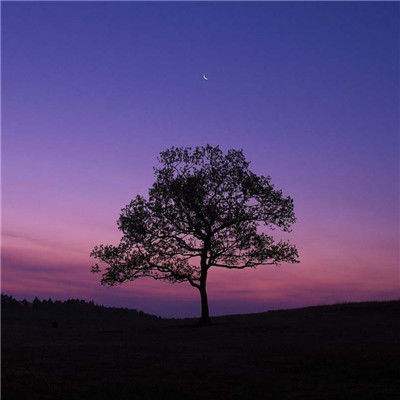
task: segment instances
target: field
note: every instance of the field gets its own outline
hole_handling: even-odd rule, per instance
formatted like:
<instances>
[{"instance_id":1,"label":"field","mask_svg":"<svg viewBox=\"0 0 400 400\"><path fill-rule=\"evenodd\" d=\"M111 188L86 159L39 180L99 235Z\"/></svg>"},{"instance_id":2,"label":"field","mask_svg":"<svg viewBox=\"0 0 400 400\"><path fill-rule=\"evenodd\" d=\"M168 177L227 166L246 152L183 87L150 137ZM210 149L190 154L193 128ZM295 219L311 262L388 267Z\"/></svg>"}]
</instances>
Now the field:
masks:
<instances>
[{"instance_id":1,"label":"field","mask_svg":"<svg viewBox=\"0 0 400 400\"><path fill-rule=\"evenodd\" d=\"M12 311L3 310L2 333L2 400L23 399L114 399L287 399L396 399L400 395L399 364L400 301L387 302L346 304L215 318L212 326L198 327L195 320L169 320L109 313L97 313L94 318L89 313L74 317L45 315L30 312L28 316Z\"/></svg>"}]
</instances>

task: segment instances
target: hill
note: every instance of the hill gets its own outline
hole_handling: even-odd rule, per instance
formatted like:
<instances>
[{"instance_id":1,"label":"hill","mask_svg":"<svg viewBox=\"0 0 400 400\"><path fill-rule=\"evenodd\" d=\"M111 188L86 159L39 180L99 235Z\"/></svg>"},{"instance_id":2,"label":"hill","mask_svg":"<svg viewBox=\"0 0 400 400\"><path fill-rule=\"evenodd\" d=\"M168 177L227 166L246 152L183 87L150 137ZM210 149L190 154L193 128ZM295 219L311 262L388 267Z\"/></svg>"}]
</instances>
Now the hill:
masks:
<instances>
[{"instance_id":1,"label":"hill","mask_svg":"<svg viewBox=\"0 0 400 400\"><path fill-rule=\"evenodd\" d=\"M141 318L134 312L107 318L108 310L99 318L76 316L66 318L56 327L38 318L21 319L14 313L3 313L2 334L2 398L7 400L18 399L220 399L396 399L400 390L398 375L400 316L400 301L355 303L277 311L256 314L216 317L212 326L198 327L195 320L174 320L158 319L153 316Z\"/></svg>"}]
</instances>

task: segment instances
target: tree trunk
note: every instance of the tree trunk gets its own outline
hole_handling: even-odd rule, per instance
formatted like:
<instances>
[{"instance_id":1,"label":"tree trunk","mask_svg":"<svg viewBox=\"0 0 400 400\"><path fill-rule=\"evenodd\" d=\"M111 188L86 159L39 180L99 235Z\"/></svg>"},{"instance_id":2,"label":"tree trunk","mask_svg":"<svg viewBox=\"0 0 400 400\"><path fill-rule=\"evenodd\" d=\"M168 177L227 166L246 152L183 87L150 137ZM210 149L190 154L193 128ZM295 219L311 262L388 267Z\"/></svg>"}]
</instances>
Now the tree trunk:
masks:
<instances>
[{"instance_id":1,"label":"tree trunk","mask_svg":"<svg viewBox=\"0 0 400 400\"><path fill-rule=\"evenodd\" d=\"M200 284L199 288L201 300L201 314L200 325L206 325L210 324L210 318L209 313L208 300L206 286L208 269L207 266L207 242L205 244L202 251L200 263L201 270L200 277Z\"/></svg>"},{"instance_id":2,"label":"tree trunk","mask_svg":"<svg viewBox=\"0 0 400 400\"><path fill-rule=\"evenodd\" d=\"M210 324L210 318L209 313L208 300L206 288L206 283L204 280L204 284L202 283L199 290L200 291L201 301L201 315L200 324L202 325L206 325Z\"/></svg>"}]
</instances>

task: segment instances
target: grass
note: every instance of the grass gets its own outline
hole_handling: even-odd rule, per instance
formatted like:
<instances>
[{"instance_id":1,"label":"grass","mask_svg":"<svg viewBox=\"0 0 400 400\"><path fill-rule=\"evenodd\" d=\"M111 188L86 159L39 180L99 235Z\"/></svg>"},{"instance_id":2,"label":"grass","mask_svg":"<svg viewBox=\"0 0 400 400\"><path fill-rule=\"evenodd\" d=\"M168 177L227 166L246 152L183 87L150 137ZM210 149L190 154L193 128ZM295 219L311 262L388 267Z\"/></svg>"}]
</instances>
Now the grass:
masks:
<instances>
[{"instance_id":1,"label":"grass","mask_svg":"<svg viewBox=\"0 0 400 400\"><path fill-rule=\"evenodd\" d=\"M400 301L345 304L254 314L216 317L211 326L198 327L195 320L170 320L132 317L127 314L113 318L97 314L95 319L86 314L84 318L67 316L59 319L57 328L51 327L55 315L22 317L16 312L3 312L2 335L2 400L21 399L131 399L283 399L396 399L400 392L399 363Z\"/></svg>"}]
</instances>

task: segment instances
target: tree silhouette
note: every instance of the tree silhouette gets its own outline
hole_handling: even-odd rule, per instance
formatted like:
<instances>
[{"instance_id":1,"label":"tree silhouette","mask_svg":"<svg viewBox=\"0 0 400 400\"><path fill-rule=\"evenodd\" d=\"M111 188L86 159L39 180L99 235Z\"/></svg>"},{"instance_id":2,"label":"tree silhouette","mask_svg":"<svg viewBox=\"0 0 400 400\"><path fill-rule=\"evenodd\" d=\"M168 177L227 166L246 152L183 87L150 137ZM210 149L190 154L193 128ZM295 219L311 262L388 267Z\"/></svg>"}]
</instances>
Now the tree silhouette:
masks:
<instances>
[{"instance_id":1,"label":"tree silhouette","mask_svg":"<svg viewBox=\"0 0 400 400\"><path fill-rule=\"evenodd\" d=\"M244 269L264 265L276 265L282 262L298 263L298 253L296 247L283 240L277 241L265 231L278 227L287 233L295 220L292 199L283 195L281 190L275 189L269 177L257 175L251 171L242 151L231 149L225 153L217 146L207 145L193 148L170 148L160 153L160 166L154 169L155 181L146 198L138 195L123 209L118 221L118 227L123 235L119 245L99 245L93 249L91 256L100 261L92 266L92 272L102 273L101 284L112 285L145 277L174 282L187 282L199 291L201 299L201 322L207 324L210 320L206 286L208 273L211 268Z\"/></svg>"}]
</instances>

